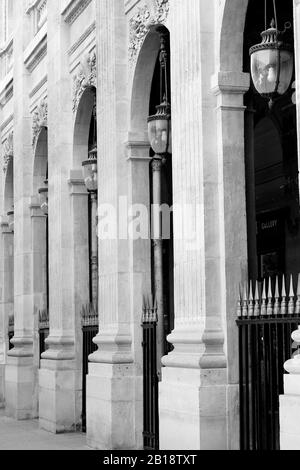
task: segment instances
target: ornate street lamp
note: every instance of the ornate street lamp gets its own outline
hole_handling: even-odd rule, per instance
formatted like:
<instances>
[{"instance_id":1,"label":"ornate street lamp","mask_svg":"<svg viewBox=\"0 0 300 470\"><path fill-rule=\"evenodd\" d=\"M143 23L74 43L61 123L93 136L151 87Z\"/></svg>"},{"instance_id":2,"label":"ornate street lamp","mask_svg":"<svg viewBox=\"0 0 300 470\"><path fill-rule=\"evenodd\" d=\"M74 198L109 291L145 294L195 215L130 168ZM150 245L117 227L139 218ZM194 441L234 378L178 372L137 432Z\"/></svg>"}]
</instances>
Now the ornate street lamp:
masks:
<instances>
[{"instance_id":1,"label":"ornate street lamp","mask_svg":"<svg viewBox=\"0 0 300 470\"><path fill-rule=\"evenodd\" d=\"M7 212L8 222L9 228L13 234L14 232L14 209L10 210L12 211Z\"/></svg>"},{"instance_id":2,"label":"ornate street lamp","mask_svg":"<svg viewBox=\"0 0 300 470\"><path fill-rule=\"evenodd\" d=\"M160 64L160 104L156 107L157 113L148 118L148 136L151 147L156 155L161 156L166 156L166 154L171 153L171 107L169 102L168 81L168 56L166 48L166 31L162 28L158 28L157 30L160 35L160 58L159 56Z\"/></svg>"},{"instance_id":3,"label":"ornate street lamp","mask_svg":"<svg viewBox=\"0 0 300 470\"><path fill-rule=\"evenodd\" d=\"M285 23L285 28L282 32L278 30L276 7L275 0L273 0L274 12L275 21L273 18L269 29L261 32L262 42L250 48L251 66L251 75L254 86L260 95L269 100L269 106L271 107L275 99L285 94L290 86L292 80L294 68L293 51L293 46L282 41L282 36L287 30L291 28L291 23ZM265 15L265 24L267 24L267 15Z\"/></svg>"},{"instance_id":4,"label":"ornate street lamp","mask_svg":"<svg viewBox=\"0 0 300 470\"><path fill-rule=\"evenodd\" d=\"M97 147L97 126L96 101L93 110L93 124L94 122L93 136L94 140L91 149L88 154L88 159L82 163L84 183L90 195L91 205L91 257L90 261L91 265L91 279L92 301L94 312L98 312L98 253L97 230L98 193L98 182Z\"/></svg>"},{"instance_id":5,"label":"ornate street lamp","mask_svg":"<svg viewBox=\"0 0 300 470\"><path fill-rule=\"evenodd\" d=\"M40 206L42 211L45 215L48 215L48 180L45 180L44 182L45 186L40 188L38 191L39 195L40 202Z\"/></svg>"},{"instance_id":6,"label":"ornate street lamp","mask_svg":"<svg viewBox=\"0 0 300 470\"><path fill-rule=\"evenodd\" d=\"M152 160L152 197L153 207L151 223L153 242L154 287L154 295L156 300L158 324L157 325L157 365L159 373L161 369L161 359L164 354L165 333L164 322L165 324L164 305L164 281L163 258L163 247L162 226L160 218L160 212L156 209L161 207L162 199L162 180L161 176L162 166L166 162L167 155L171 153L171 108L169 100L168 79L168 70L167 33L165 28L161 27L156 29L160 37L160 52L159 56L160 70L160 104L156 106L157 112L148 118L148 136L151 147L155 154Z\"/></svg>"},{"instance_id":7,"label":"ornate street lamp","mask_svg":"<svg viewBox=\"0 0 300 470\"><path fill-rule=\"evenodd\" d=\"M89 193L97 193L98 189L97 166L97 144L95 144L92 149L92 150L89 151L88 160L87 160L82 163L83 171L83 176L85 185Z\"/></svg>"}]
</instances>

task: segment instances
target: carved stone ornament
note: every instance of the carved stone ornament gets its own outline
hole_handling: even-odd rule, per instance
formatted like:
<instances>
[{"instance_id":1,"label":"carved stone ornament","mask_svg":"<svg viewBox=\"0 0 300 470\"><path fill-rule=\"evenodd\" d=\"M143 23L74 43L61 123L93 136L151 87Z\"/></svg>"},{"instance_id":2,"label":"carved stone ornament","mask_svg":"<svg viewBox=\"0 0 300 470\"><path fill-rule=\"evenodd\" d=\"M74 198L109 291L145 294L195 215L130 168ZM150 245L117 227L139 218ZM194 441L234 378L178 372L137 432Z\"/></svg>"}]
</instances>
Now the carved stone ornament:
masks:
<instances>
[{"instance_id":1,"label":"carved stone ornament","mask_svg":"<svg viewBox=\"0 0 300 470\"><path fill-rule=\"evenodd\" d=\"M11 132L6 139L3 144L3 172L6 173L9 163L13 158L13 132Z\"/></svg>"},{"instance_id":2,"label":"carved stone ornament","mask_svg":"<svg viewBox=\"0 0 300 470\"><path fill-rule=\"evenodd\" d=\"M92 86L97 87L97 69L96 71L97 61L96 52L93 52L83 60L80 64L78 73L74 76L73 83L73 110L74 114L77 111L80 100L84 92L87 88Z\"/></svg>"},{"instance_id":3,"label":"carved stone ornament","mask_svg":"<svg viewBox=\"0 0 300 470\"><path fill-rule=\"evenodd\" d=\"M33 130L33 141L32 143L33 147L35 146L38 136L42 128L43 127L47 127L48 113L48 104L46 98L44 98L34 112L33 117L32 132Z\"/></svg>"},{"instance_id":4,"label":"carved stone ornament","mask_svg":"<svg viewBox=\"0 0 300 470\"><path fill-rule=\"evenodd\" d=\"M138 9L137 13L131 18L130 23L129 51L129 59L132 64L135 61L137 57L142 45L151 25L162 24L166 22L168 16L169 10L169 0L155 0L154 10L152 13L147 5Z\"/></svg>"}]
</instances>

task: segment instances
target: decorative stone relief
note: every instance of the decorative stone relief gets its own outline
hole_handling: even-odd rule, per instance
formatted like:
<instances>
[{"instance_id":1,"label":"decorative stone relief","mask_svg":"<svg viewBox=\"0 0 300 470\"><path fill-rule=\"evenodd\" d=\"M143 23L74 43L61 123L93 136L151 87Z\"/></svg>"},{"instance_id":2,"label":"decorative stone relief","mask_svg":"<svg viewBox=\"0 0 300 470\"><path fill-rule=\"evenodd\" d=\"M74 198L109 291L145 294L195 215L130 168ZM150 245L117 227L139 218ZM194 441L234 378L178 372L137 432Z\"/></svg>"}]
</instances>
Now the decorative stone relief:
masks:
<instances>
[{"instance_id":1,"label":"decorative stone relief","mask_svg":"<svg viewBox=\"0 0 300 470\"><path fill-rule=\"evenodd\" d=\"M97 69L96 71L97 62L96 51L84 58L80 64L78 73L74 76L73 81L73 110L74 114L77 111L80 100L84 92L88 87L92 86L97 87Z\"/></svg>"},{"instance_id":2,"label":"decorative stone relief","mask_svg":"<svg viewBox=\"0 0 300 470\"><path fill-rule=\"evenodd\" d=\"M155 0L154 12L150 12L148 5L146 5L138 10L138 12L131 18L130 23L129 51L129 59L132 64L135 61L137 57L143 42L149 30L149 27L152 25L165 23L167 19L169 11L169 0Z\"/></svg>"},{"instance_id":3,"label":"decorative stone relief","mask_svg":"<svg viewBox=\"0 0 300 470\"><path fill-rule=\"evenodd\" d=\"M6 140L4 141L3 146L3 172L6 173L10 161L13 157L13 130L8 136Z\"/></svg>"},{"instance_id":4,"label":"decorative stone relief","mask_svg":"<svg viewBox=\"0 0 300 470\"><path fill-rule=\"evenodd\" d=\"M33 139L32 143L33 147L35 146L38 136L42 128L43 127L47 127L48 113L48 105L47 100L48 99L44 98L34 112L33 117L32 132L33 130Z\"/></svg>"}]
</instances>

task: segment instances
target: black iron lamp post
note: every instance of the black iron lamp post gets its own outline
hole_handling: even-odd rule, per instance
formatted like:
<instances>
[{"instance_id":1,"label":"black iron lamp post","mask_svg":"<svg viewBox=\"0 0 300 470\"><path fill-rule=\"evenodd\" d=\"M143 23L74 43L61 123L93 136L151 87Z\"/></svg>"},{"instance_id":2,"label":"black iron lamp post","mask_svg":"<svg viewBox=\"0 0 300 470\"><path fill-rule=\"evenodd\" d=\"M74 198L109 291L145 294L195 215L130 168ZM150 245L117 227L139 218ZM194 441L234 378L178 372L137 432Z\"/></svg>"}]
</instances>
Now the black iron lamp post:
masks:
<instances>
[{"instance_id":1,"label":"black iron lamp post","mask_svg":"<svg viewBox=\"0 0 300 470\"><path fill-rule=\"evenodd\" d=\"M161 358L164 354L164 344L165 340L164 333L164 291L163 280L164 276L163 269L163 244L162 227L159 208L162 202L162 188L161 177L162 167L167 157L171 152L171 108L169 100L168 79L168 68L167 37L165 28L157 28L157 31L160 35L160 53L159 57L160 65L160 104L156 107L157 113L148 118L148 136L151 147L155 154L152 161L152 188L153 200L152 223L153 250L154 260L154 293L156 301L158 313L157 335L157 360L158 372L161 368Z\"/></svg>"},{"instance_id":2,"label":"black iron lamp post","mask_svg":"<svg viewBox=\"0 0 300 470\"><path fill-rule=\"evenodd\" d=\"M291 28L291 23L285 23L285 29L281 32L278 28L276 5L275 0L273 0L274 15L270 27L261 33L262 39L262 43L250 47L251 67L251 76L255 88L260 95L269 100L269 106L271 107L275 99L285 94L290 86L292 80L294 68L293 51L293 47L289 44L283 42L282 37L287 30ZM267 25L267 10L265 7L265 25Z\"/></svg>"},{"instance_id":3,"label":"black iron lamp post","mask_svg":"<svg viewBox=\"0 0 300 470\"><path fill-rule=\"evenodd\" d=\"M90 261L91 265L91 281L92 301L94 312L98 312L98 252L97 229L98 194L98 169L97 146L97 134L96 103L93 110L94 124L94 128L93 133L94 139L92 147L88 155L88 159L82 163L84 183L90 195L91 201L91 257Z\"/></svg>"}]
</instances>

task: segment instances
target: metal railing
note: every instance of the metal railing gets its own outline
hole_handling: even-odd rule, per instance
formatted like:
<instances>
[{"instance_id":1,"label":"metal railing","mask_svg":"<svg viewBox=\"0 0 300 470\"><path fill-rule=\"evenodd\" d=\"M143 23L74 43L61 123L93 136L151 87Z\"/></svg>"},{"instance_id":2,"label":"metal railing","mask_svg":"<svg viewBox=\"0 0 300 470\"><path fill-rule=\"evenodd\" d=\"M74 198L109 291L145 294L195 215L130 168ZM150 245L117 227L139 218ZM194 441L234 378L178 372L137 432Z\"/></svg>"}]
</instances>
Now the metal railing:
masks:
<instances>
[{"instance_id":1,"label":"metal railing","mask_svg":"<svg viewBox=\"0 0 300 470\"><path fill-rule=\"evenodd\" d=\"M297 292L295 296L293 278L290 279L289 296L286 295L286 286L285 277L281 280L277 279L269 279L264 281L260 288L259 283L255 284L253 292L252 285L246 287L238 303L237 320L239 331L239 363L240 397L240 442L241 450L278 450L280 443L279 418L279 397L283 392L284 364L293 354L292 348L291 333L300 325L300 281L298 281Z\"/></svg>"},{"instance_id":2,"label":"metal railing","mask_svg":"<svg viewBox=\"0 0 300 470\"><path fill-rule=\"evenodd\" d=\"M93 304L83 307L81 316L82 320L82 333L83 337L82 346L82 408L82 431L86 433L86 428L87 424L86 419L86 377L88 373L89 355L97 350L97 346L93 343L93 339L98 333L99 329L99 325L98 314L95 310Z\"/></svg>"},{"instance_id":3,"label":"metal railing","mask_svg":"<svg viewBox=\"0 0 300 470\"><path fill-rule=\"evenodd\" d=\"M144 301L142 320L143 338L142 345L143 349L143 430L144 450L155 450L159 449L159 422L158 399L158 381L159 383L157 367L157 322L158 324L157 306L155 302L150 305L149 301Z\"/></svg>"}]
</instances>

